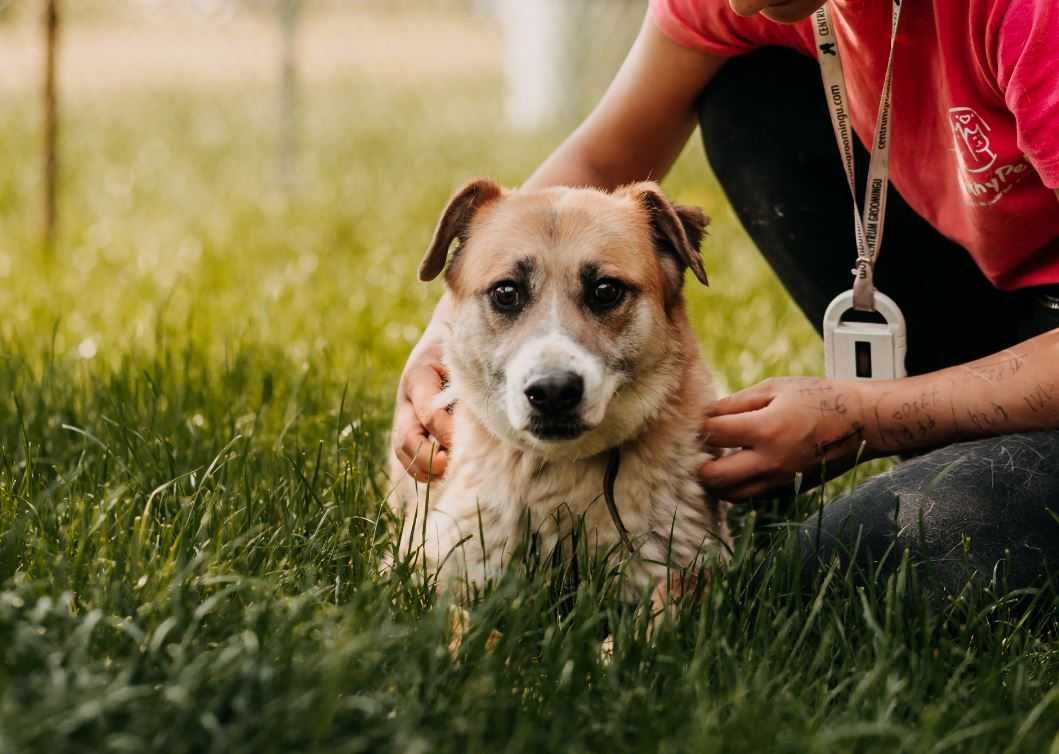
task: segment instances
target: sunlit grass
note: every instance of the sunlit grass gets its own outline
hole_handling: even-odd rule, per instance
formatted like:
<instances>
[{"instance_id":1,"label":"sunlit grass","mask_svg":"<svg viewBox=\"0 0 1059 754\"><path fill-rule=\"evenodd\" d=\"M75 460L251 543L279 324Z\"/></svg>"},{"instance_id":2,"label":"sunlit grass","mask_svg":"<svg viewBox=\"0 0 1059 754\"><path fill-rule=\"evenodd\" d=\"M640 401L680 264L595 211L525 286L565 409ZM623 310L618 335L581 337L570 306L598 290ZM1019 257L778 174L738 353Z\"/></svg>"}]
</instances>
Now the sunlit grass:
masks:
<instances>
[{"instance_id":1,"label":"sunlit grass","mask_svg":"<svg viewBox=\"0 0 1059 754\"><path fill-rule=\"evenodd\" d=\"M517 568L472 610L472 626L457 659L449 656L445 609L405 569L379 574L389 541L382 510L386 432L395 377L441 290L415 282L414 269L442 204L460 180L484 173L514 185L536 165L560 134L505 134L496 80L483 79L430 92L383 89L361 80L306 92L298 188L289 198L277 190L273 114L268 92L148 93L77 103L65 116L62 236L51 257L37 247L33 114L24 100L0 106L0 751L793 751L1056 751L1059 663L1054 631L1055 596L973 594L945 609L931 608L910 579L865 592L844 572L823 576L803 595L784 533L744 534L736 564L649 641L645 621L613 600L613 585L601 571L572 587ZM704 251L712 288L689 287L695 329L720 378L733 389L772 375L818 373L821 346L737 227L693 145L666 186L678 200L704 205L714 219ZM609 632L616 640L613 662L601 663L597 645ZM494 627L503 633L494 652L484 648Z\"/></svg>"}]
</instances>

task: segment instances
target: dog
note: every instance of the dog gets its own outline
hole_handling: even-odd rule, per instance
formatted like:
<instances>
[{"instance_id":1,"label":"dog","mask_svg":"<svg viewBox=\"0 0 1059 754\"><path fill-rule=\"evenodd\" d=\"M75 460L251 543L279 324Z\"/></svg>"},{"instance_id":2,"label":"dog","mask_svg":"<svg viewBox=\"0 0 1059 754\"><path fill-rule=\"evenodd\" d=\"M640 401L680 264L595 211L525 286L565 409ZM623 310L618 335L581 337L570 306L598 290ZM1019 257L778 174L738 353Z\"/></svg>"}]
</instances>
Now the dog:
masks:
<instances>
[{"instance_id":1,"label":"dog","mask_svg":"<svg viewBox=\"0 0 1059 754\"><path fill-rule=\"evenodd\" d=\"M725 503L712 499L698 482L697 471L709 456L698 433L705 406L715 398L711 374L703 362L688 320L682 288L686 270L707 285L699 249L707 221L700 209L671 204L654 182L634 183L610 193L583 187L509 191L481 178L465 185L446 206L418 272L422 282L443 275L455 309L442 350L449 381L438 406L459 402L446 478L418 487L395 457L391 463L391 505L403 524L399 551L425 558L441 592L460 584L477 587L499 574L528 530L538 539L543 552L562 552L576 526L582 526L590 550L622 563L622 594L633 601L652 589L656 600L679 589L680 577L730 552Z\"/></svg>"}]
</instances>

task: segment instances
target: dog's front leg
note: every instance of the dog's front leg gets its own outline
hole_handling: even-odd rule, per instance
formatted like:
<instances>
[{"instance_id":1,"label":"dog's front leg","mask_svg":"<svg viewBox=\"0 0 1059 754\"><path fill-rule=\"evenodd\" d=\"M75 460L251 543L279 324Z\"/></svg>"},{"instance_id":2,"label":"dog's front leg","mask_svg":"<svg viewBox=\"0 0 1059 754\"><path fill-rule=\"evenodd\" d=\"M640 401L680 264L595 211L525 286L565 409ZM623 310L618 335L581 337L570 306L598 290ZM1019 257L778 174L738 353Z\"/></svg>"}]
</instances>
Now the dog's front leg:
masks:
<instances>
[{"instance_id":1,"label":"dog's front leg","mask_svg":"<svg viewBox=\"0 0 1059 754\"><path fill-rule=\"evenodd\" d=\"M683 571L669 571L666 576L656 582L651 594L651 615L647 633L649 639L653 638L656 631L666 620L675 618L680 603L685 595L685 590L688 574Z\"/></svg>"}]
</instances>

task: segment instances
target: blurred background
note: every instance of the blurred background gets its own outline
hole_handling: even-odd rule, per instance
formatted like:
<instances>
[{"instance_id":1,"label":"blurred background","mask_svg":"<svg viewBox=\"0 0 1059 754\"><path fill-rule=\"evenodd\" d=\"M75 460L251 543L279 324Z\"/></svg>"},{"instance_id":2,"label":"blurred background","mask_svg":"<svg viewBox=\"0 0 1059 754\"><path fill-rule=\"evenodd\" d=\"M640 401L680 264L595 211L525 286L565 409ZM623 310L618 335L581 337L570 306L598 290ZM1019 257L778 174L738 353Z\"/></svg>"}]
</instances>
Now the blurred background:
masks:
<instances>
[{"instance_id":1,"label":"blurred background","mask_svg":"<svg viewBox=\"0 0 1059 754\"><path fill-rule=\"evenodd\" d=\"M466 178L484 174L516 186L591 108L618 67L646 12L643 0L0 0L0 343L29 363L58 358L91 370L116 368L169 346L184 345L216 364L237 350L274 360L290 371L319 370L338 386L352 381L374 394L388 397L405 356L426 322L441 286L416 283L415 267L446 198ZM724 382L733 389L777 373L816 373L821 349L797 310L775 284L730 212L694 136L665 186L678 200L703 205L714 220L703 251L713 288L689 290L696 327ZM48 80L49 44L53 46L54 82Z\"/></svg>"}]
</instances>

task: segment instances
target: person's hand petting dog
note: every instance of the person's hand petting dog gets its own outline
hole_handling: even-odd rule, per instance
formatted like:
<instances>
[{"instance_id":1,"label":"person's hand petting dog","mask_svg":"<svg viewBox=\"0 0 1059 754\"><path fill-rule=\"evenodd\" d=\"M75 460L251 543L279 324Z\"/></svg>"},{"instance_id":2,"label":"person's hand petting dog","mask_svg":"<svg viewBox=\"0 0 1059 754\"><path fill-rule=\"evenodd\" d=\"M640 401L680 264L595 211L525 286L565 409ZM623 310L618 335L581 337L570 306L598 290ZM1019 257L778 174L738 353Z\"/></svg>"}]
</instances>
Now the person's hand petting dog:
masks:
<instances>
[{"instance_id":1,"label":"person's hand petting dog","mask_svg":"<svg viewBox=\"0 0 1059 754\"><path fill-rule=\"evenodd\" d=\"M898 380L831 380L816 378L780 378L766 381L718 401L708 408L701 433L708 446L738 450L704 465L700 473L703 483L725 500L743 500L782 486L790 487L799 472L811 483L821 475L844 471L858 461L903 452L928 449L976 438L1054 428L1059 415L1059 387L1055 367L1059 350L1059 329L1054 329L1006 350L968 363Z\"/></svg>"},{"instance_id":2,"label":"person's hand petting dog","mask_svg":"<svg viewBox=\"0 0 1059 754\"><path fill-rule=\"evenodd\" d=\"M407 362L398 385L392 441L393 450L402 465L417 481L423 482L444 477L452 436L453 417L448 407L437 407L437 399L446 381L445 367L442 362L442 335L437 331L438 325L432 324L417 345ZM442 321L444 306L439 305L435 322Z\"/></svg>"},{"instance_id":3,"label":"person's hand petting dog","mask_svg":"<svg viewBox=\"0 0 1059 754\"><path fill-rule=\"evenodd\" d=\"M811 477L823 471L831 472L845 470L864 457L862 445L868 417L864 413L863 400L856 382L804 377L770 379L717 401L709 407L703 425L703 436L708 446L737 449L731 453L705 463L700 474L705 485L725 500L740 500L759 495L775 488L792 485L795 475L801 473Z\"/></svg>"}]
</instances>

